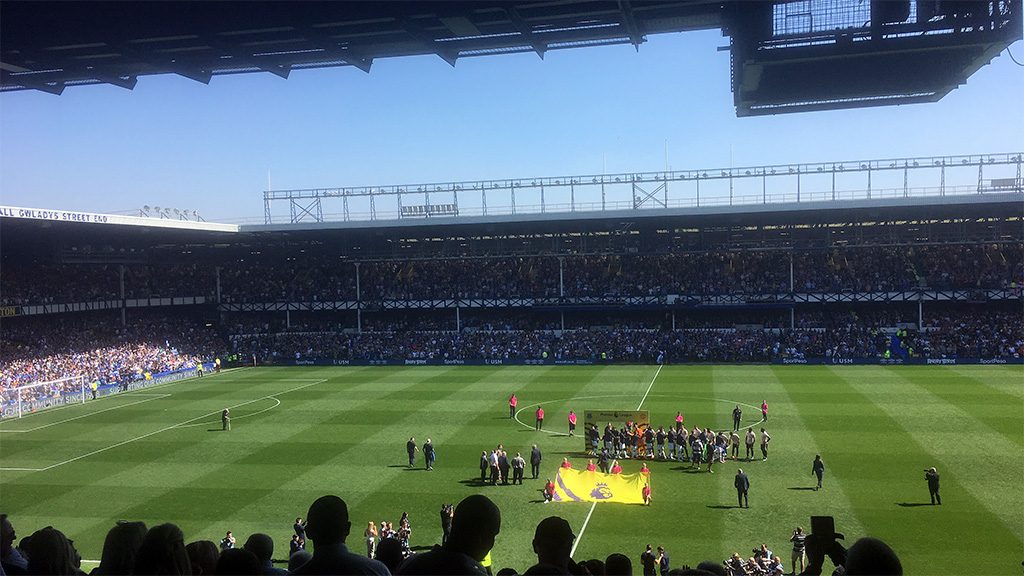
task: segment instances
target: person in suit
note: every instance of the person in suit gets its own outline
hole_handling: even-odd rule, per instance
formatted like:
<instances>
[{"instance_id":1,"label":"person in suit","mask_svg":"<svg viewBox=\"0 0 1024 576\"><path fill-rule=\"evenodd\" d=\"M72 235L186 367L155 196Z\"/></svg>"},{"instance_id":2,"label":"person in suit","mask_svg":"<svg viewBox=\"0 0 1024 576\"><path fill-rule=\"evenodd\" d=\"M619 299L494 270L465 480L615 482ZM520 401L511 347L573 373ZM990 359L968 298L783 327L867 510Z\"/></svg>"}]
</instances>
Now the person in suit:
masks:
<instances>
[{"instance_id":1,"label":"person in suit","mask_svg":"<svg viewBox=\"0 0 1024 576\"><path fill-rule=\"evenodd\" d=\"M530 457L532 477L534 479L538 479L540 466L542 459L542 455L541 451L535 443L531 450L531 459Z\"/></svg>"},{"instance_id":2,"label":"person in suit","mask_svg":"<svg viewBox=\"0 0 1024 576\"><path fill-rule=\"evenodd\" d=\"M512 461L513 478L512 483L522 485L525 466L525 460L518 451Z\"/></svg>"},{"instance_id":3,"label":"person in suit","mask_svg":"<svg viewBox=\"0 0 1024 576\"><path fill-rule=\"evenodd\" d=\"M744 504L749 509L748 492L750 484L748 476L744 473L742 469L738 469L734 480L734 484L737 491L738 501L739 507L744 507Z\"/></svg>"},{"instance_id":4,"label":"person in suit","mask_svg":"<svg viewBox=\"0 0 1024 576\"><path fill-rule=\"evenodd\" d=\"M409 441L407 443L408 464L410 468L414 467L415 455L416 455L417 447L414 437L410 437Z\"/></svg>"},{"instance_id":5,"label":"person in suit","mask_svg":"<svg viewBox=\"0 0 1024 576\"><path fill-rule=\"evenodd\" d=\"M480 459L480 468L481 474L480 479L481 483L485 483L487 480L488 472L490 468L490 464L488 455L486 451L482 451Z\"/></svg>"},{"instance_id":6,"label":"person in suit","mask_svg":"<svg viewBox=\"0 0 1024 576\"><path fill-rule=\"evenodd\" d=\"M510 462L505 451L503 450L498 453L498 462L502 485L509 485L509 480Z\"/></svg>"},{"instance_id":7,"label":"person in suit","mask_svg":"<svg viewBox=\"0 0 1024 576\"><path fill-rule=\"evenodd\" d=\"M941 498L939 494L939 475L937 472L935 467L932 467L925 471L925 478L927 482L932 505L936 504L941 505Z\"/></svg>"},{"instance_id":8,"label":"person in suit","mask_svg":"<svg viewBox=\"0 0 1024 576\"><path fill-rule=\"evenodd\" d=\"M816 455L815 459L812 465L812 472L817 478L817 486L815 487L815 491L819 490L822 486L822 482L823 476L825 470L825 466L822 460L820 455Z\"/></svg>"}]
</instances>

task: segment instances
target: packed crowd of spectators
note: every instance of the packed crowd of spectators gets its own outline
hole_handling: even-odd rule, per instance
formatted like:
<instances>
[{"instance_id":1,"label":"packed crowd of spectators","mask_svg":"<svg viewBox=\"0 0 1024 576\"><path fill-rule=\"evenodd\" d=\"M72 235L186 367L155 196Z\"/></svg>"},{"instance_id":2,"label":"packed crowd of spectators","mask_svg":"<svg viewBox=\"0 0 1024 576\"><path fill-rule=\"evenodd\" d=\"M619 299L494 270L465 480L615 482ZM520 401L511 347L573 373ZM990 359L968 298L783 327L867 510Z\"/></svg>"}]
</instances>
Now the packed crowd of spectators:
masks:
<instances>
[{"instance_id":1,"label":"packed crowd of spectators","mask_svg":"<svg viewBox=\"0 0 1024 576\"><path fill-rule=\"evenodd\" d=\"M192 318L146 315L130 318L125 326L109 314L73 314L6 320L0 340L0 391L37 382L53 381L74 376L85 376L87 382L97 381L102 384L120 384L144 378L146 373L153 374L194 366L200 361L225 348L225 344L215 330ZM39 389L34 390L35 395L51 395L60 391Z\"/></svg>"},{"instance_id":2,"label":"packed crowd of spectators","mask_svg":"<svg viewBox=\"0 0 1024 576\"><path fill-rule=\"evenodd\" d=\"M436 575L511 576L562 575L597 576L641 573L649 576L782 576L786 573L780 557L763 543L747 561L737 553L723 561L708 560L691 565L673 560L666 547L649 545L639 555L614 552L605 557L577 561L572 558L576 536L568 522L559 516L547 516L533 529L532 550L537 562L530 566L492 566L491 551L499 548L499 537L516 519L504 518L499 506L482 494L465 497L454 509L442 507L442 536L438 545L421 547L415 554L400 542L412 532L406 523L380 533L371 520L362 536L367 545L365 556L357 543L358 531L353 529L346 502L335 495L319 497L309 508L307 521L296 520L287 560L276 560L288 568L275 566L275 543L270 534L252 533L242 545L230 530L217 546L212 540L196 540L186 544L187 538L179 526L168 523L149 528L141 521L119 521L107 532L99 564L89 574L258 575L314 574L319 575ZM50 525L16 542L14 523L4 514L0 516L0 573L40 575L84 575L81 556L71 539ZM830 537L820 542L812 535L801 541L799 557L802 576L821 575L827 555L840 573L852 576L873 574L902 575L903 567L895 551L879 539L861 538L847 549ZM307 530L314 544L312 554L296 542L304 542Z\"/></svg>"},{"instance_id":3,"label":"packed crowd of spectators","mask_svg":"<svg viewBox=\"0 0 1024 576\"><path fill-rule=\"evenodd\" d=\"M564 256L560 274L559 257L551 256L371 261L360 263L358 294L363 301L395 299L578 298L680 295L701 296L733 294L766 295L790 292L790 259L792 255L792 290L796 292L865 292L898 291L921 287L936 289L1018 288L1024 284L1024 246L987 245L935 245L839 248L828 250L793 250L682 252L662 254ZM357 299L356 267L353 261L312 256L298 260L260 260L226 263L219 268L222 301L230 303L297 301L349 301ZM0 287L0 300L5 305L59 303L120 298L119 266L70 264L56 265L6 266ZM125 265L125 295L129 298L185 296L216 296L218 265L198 264Z\"/></svg>"},{"instance_id":4,"label":"packed crowd of spectators","mask_svg":"<svg viewBox=\"0 0 1024 576\"><path fill-rule=\"evenodd\" d=\"M254 355L266 362L308 359L377 360L427 359L532 360L578 360L620 362L765 362L789 358L973 358L1020 357L1024 352L1024 312L1012 309L987 309L981 312L968 307L957 312L946 311L929 321L922 331L906 323L889 323L899 315L847 312L830 315L826 321L817 316L807 323L814 327L790 329L755 327L748 329L727 328L635 329L599 328L564 330L485 330L468 328L460 331L344 331L235 333L229 336L233 350L247 357Z\"/></svg>"},{"instance_id":5,"label":"packed crowd of spectators","mask_svg":"<svg viewBox=\"0 0 1024 576\"><path fill-rule=\"evenodd\" d=\"M724 322L681 315L673 331L659 312L648 315L649 322L629 321L629 314L581 314L562 331L555 322L524 319L514 311L485 313L481 322L470 321L458 331L453 322L432 311L425 322L399 313L386 313L379 322L369 315L360 334L350 323L306 313L289 329L265 316L232 315L221 329L189 315L143 314L129 319L125 327L110 313L50 315L6 320L0 340L0 390L79 375L102 384L124 384L151 374L195 366L200 359L210 360L214 354L232 352L271 363L308 359L343 360L506 360L665 363L700 362L769 362L782 359L829 358L1018 358L1024 355L1024 312L1012 304L1006 306L970 305L939 307L928 314L920 331L910 311L894 308L810 310L798 313L794 329L783 328L774 313L735 311L723 314ZM60 391L37 389L36 394L53 394Z\"/></svg>"},{"instance_id":6,"label":"packed crowd of spectators","mask_svg":"<svg viewBox=\"0 0 1024 576\"><path fill-rule=\"evenodd\" d=\"M86 302L120 299L121 295L121 266L114 264L66 264L62 265L34 263L30 265L5 265L0 283L0 305L6 306ZM124 298L214 297L216 290L215 270L208 266L194 265L149 265L129 264L124 266Z\"/></svg>"}]
</instances>

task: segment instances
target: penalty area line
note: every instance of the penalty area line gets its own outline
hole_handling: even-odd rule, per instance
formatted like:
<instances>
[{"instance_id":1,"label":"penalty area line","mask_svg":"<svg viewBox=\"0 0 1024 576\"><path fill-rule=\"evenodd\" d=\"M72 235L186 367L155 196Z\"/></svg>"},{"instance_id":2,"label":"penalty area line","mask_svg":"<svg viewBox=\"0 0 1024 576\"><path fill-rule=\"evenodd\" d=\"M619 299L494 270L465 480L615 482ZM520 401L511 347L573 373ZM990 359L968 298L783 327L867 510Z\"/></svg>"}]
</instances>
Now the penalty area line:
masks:
<instances>
[{"instance_id":1,"label":"penalty area line","mask_svg":"<svg viewBox=\"0 0 1024 576\"><path fill-rule=\"evenodd\" d=\"M29 468L4 468L0 470L9 471L17 471L40 472L47 471L106 451L171 430L183 428L199 420L222 413L218 410L181 422L165 427L149 433L125 440L49 466L37 469ZM263 400L270 399L280 402L276 397L326 382L328 378L317 381L280 392L227 407L233 409Z\"/></svg>"}]
</instances>

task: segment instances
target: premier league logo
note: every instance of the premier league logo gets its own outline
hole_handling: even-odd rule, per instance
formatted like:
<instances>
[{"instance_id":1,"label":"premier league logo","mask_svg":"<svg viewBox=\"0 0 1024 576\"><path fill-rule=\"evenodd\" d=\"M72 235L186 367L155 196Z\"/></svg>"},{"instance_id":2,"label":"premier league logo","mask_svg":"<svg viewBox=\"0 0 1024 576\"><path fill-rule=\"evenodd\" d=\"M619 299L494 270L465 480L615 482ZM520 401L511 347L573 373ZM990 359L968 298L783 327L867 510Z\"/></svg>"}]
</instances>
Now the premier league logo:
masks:
<instances>
[{"instance_id":1,"label":"premier league logo","mask_svg":"<svg viewBox=\"0 0 1024 576\"><path fill-rule=\"evenodd\" d=\"M591 497L595 499L600 500L609 499L613 497L613 493L606 483L598 483L594 489L591 493Z\"/></svg>"}]
</instances>

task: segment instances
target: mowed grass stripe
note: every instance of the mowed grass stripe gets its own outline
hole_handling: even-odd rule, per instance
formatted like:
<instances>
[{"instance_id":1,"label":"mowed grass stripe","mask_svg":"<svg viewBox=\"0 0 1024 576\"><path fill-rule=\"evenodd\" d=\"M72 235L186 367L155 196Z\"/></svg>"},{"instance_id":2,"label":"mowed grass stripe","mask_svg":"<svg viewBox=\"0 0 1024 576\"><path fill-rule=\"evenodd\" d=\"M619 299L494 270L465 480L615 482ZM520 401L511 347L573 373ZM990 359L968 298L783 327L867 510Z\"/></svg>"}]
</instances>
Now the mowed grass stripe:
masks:
<instances>
[{"instance_id":1,"label":"mowed grass stripe","mask_svg":"<svg viewBox=\"0 0 1024 576\"><path fill-rule=\"evenodd\" d=\"M757 436L754 459L750 462L742 461L746 448L742 445L739 452L741 461L719 466L721 472L729 474L721 484L722 499L730 506L736 506L736 492L732 481L737 468L743 468L751 479L750 508L725 510L728 515L726 548L720 551L723 558L735 552L747 558L752 548L764 543L778 555L788 569L792 569L789 538L797 525L809 531L809 518L813 515L831 515L848 530L862 530L860 521L840 482L827 470L824 490L818 492L812 491L817 481L811 474L811 464L815 454L821 453L829 467L829 452L820 445L811 426L804 419L785 382L796 380L805 386L798 372L757 366L715 366L715 396L725 399L733 399L734 404L722 404L719 429L732 430L731 411L737 401L754 406L741 406L743 413L742 427L739 433L742 441L748 428L752 428ZM768 460L763 461L760 446L760 428L765 428L771 437ZM769 420L761 423L760 403L763 399L769 403ZM775 530L766 530L771 525Z\"/></svg>"},{"instance_id":2,"label":"mowed grass stripe","mask_svg":"<svg viewBox=\"0 0 1024 576\"><path fill-rule=\"evenodd\" d=\"M24 535L51 524L72 535L84 557L98 558L104 534L117 518L180 522L188 540L220 538L230 528L242 540L254 531L267 532L277 540L278 558L286 555L292 520L324 493L336 493L354 503L351 549L363 550L360 535L367 519L396 521L404 509L413 516L413 547L428 545L439 540L438 508L477 491L496 500L505 522L493 554L496 568L511 566L521 572L536 561L530 545L537 522L547 515L562 515L578 531L591 505L539 504L543 480L514 487L479 487L479 451L501 442L512 452L525 451L536 441L545 451L544 476L554 472L563 452L581 467L583 439L542 434L508 420L507 397L518 390L521 405L543 400L548 413L546 427L565 433L567 409L635 408L658 367L476 367L260 368L241 380L202 380L171 385L175 393L156 414L129 414L158 401L107 412L17 437L46 433L53 443L63 442L62 429L87 438L91 427L109 433L155 430L236 403L328 376L332 381L282 396L281 406L250 418L236 418L232 433L206 432L220 425L179 428L39 474L0 474L0 505ZM665 366L644 405L656 424L669 424L677 409L685 411L687 424L729 429L731 404L708 399L718 396L755 405L765 396L773 408L768 429L775 439L768 463L752 462L752 513L778 499L778 512L756 521L744 511L707 507L735 502L732 479L736 464L715 465L716 474L686 474L676 462L651 462L655 502L652 507L613 505L596 509L575 558L579 559L623 552L636 561L644 543L667 545L675 566L747 550L764 540L788 563L788 539L794 517L814 492L787 491L788 487L814 485L809 463L816 445L827 462L826 490L839 483L866 533L884 538L900 553L907 573L1018 573L1021 540L964 487L959 468L974 467L977 474L1008 466L981 441L972 455L956 451L956 464L939 461L930 451L946 450L942 434L953 433L943 422L931 423L938 436L926 435L926 421L905 404L892 416L837 374L874 383L896 395L879 401L924 401L899 395L905 375L914 375L920 367L881 368ZM404 471L404 442L414 432L419 442L436 431L451 435L438 443L439 459L435 472ZM940 465L946 502L942 507L900 507L895 504L928 502L922 467ZM990 388L1013 395L1013 371L1003 367L953 368L983 381L998 373L1009 379ZM984 389L974 401L980 414L990 406L995 419L1009 417ZM896 424L904 412L924 431L916 437ZM850 544L857 536L844 519L836 517ZM717 527L733 511L742 525ZM744 407L745 421L757 421L758 409ZM999 438L980 417L973 425ZM930 403L957 402L931 394ZM623 467L632 472L640 463L626 460ZM963 388L967 403L974 397L970 386ZM1004 496L1012 510L1016 492ZM323 455L338 460L322 466ZM699 386L715 383L711 393ZM774 390L776 378L786 390ZM608 396L584 401L581 396Z\"/></svg>"},{"instance_id":3,"label":"mowed grass stripe","mask_svg":"<svg viewBox=\"0 0 1024 576\"><path fill-rule=\"evenodd\" d=\"M818 367L813 369L823 387L831 392L849 417L832 423L836 447L845 444L845 458L833 458L833 467L839 475L850 478L847 493L869 535L878 537L892 544L902 561L905 574L1013 574L1017 569L1006 558L1009 550L1021 550L1020 539L994 514L963 485L959 472L969 466L991 471L994 467L984 466L984 448L979 444L973 454L949 459L950 467L945 467L948 450L945 440L956 431L948 431L943 423L916 414L912 408L895 401L888 392L899 390L890 372L880 367ZM934 465L943 468L942 483L944 506L928 506L927 490L922 469ZM920 420L912 428L920 431L910 432L903 426L907 420ZM847 534L848 544L861 535Z\"/></svg>"},{"instance_id":4,"label":"mowed grass stripe","mask_svg":"<svg viewBox=\"0 0 1024 576\"><path fill-rule=\"evenodd\" d=\"M69 532L75 540L86 546L94 543L97 554L106 528L100 519L105 512L107 517L141 519L148 523L173 521L176 511L187 508L196 498L184 495L165 507L147 505L156 498L194 479L231 464L233 460L225 457L214 447L224 439L199 428L171 430L62 467L39 473L36 477L12 485L4 484L4 501L11 499L24 505L23 515L44 517L42 510L63 509ZM78 487L72 490L46 491L38 489L38 482L53 477ZM217 501L229 501L239 485L255 479L242 477L222 487L226 495ZM198 408L178 408L193 415L209 406L208 399L184 400L183 405L207 404ZM224 383L229 389L210 395L237 394L244 384L228 379ZM297 385L294 371L289 379L275 386L282 392ZM168 460L188 463L168 470L163 464ZM148 485L145 490L138 492L121 488ZM252 444L252 436L239 439L238 445ZM197 508L204 514L217 514L217 509ZM266 392L266 387L260 385L252 394Z\"/></svg>"},{"instance_id":5,"label":"mowed grass stripe","mask_svg":"<svg viewBox=\"0 0 1024 576\"><path fill-rule=\"evenodd\" d=\"M424 547L440 541L438 510L443 502L456 503L469 494L483 493L496 502L502 511L502 529L492 556L497 566L528 566L534 562L529 545L537 522L546 514L560 514L576 527L582 520L582 512L573 507L560 507L556 510L542 504L539 491L545 478L556 469L563 452L578 451L581 440L549 434L524 427L508 418L507 398L514 390L524 403L547 402L545 428L556 425L563 431L565 413L553 403L558 399L576 396L580 387L600 379L602 368L583 371L565 371L558 367L487 367L470 369L478 375L478 381L466 390L480 404L474 409L468 406L445 421L450 428L445 432L438 463L433 472L400 471L390 481L380 482L374 477L372 492L354 496L361 527L377 513L395 523L402 510L408 511L416 521L414 543ZM480 486L478 464L481 451L493 449L500 442L512 456L519 451L528 459L530 444L537 443L544 453L540 480L530 480L528 465L523 486ZM401 461L404 455L396 454L395 460ZM404 496L399 499L394 498L396 491Z\"/></svg>"},{"instance_id":6,"label":"mowed grass stripe","mask_svg":"<svg viewBox=\"0 0 1024 576\"><path fill-rule=\"evenodd\" d=\"M177 485L126 514L137 517L151 509L172 510L174 518L182 518L181 527L195 537L214 539L237 524L266 524L269 519L303 516L314 497L341 492L345 486L314 484L308 488L317 495L312 498L288 488L298 476L319 470L322 477L329 478L331 456L360 445L361 437L334 436L329 433L341 427L335 422L341 415L357 425L362 424L358 415L372 411L376 405L385 405L405 392L416 389L436 375L436 370L414 371L377 367L353 372L343 371L323 385L297 393L291 399L290 412L269 415L256 424L236 427L228 434L214 434L207 444L217 456L217 465L207 467L203 474ZM285 467L260 465L274 462L282 453L304 458L305 463ZM234 466L241 463L261 472L252 476L240 476ZM267 501L276 515L264 516ZM294 440L306 440L306 444L294 445Z\"/></svg>"},{"instance_id":7,"label":"mowed grass stripe","mask_svg":"<svg viewBox=\"0 0 1024 576\"><path fill-rule=\"evenodd\" d=\"M586 410L604 409L634 411L647 392L656 393L661 376L656 380L657 366L607 366L593 370L593 374L576 393L576 399L560 402L557 413L560 432L566 431L568 409L576 410L578 418L577 435L570 439L565 437L562 442L569 443L565 453L576 469L584 469L591 458L583 456L586 447L584 423ZM638 507L617 504L571 503L559 503L548 507L555 509L543 511L568 519L577 537L575 559L599 557L603 560L612 544L604 527L610 522L634 521L642 522L644 517L626 509ZM534 527L545 515L522 524L519 529L531 541ZM622 460L624 473L636 473L640 467L635 461ZM556 459L544 468L552 477L558 464ZM653 478L663 472L655 469L652 462L652 487L655 482ZM572 374L571 367L560 367L563 374ZM623 514L636 519L625 521ZM604 424L599 422L598 426L603 434ZM669 503L667 490L664 502ZM620 539L618 546L627 543ZM524 568L535 562L535 557ZM642 409L650 409L646 404ZM585 522L586 530L582 531Z\"/></svg>"},{"instance_id":8,"label":"mowed grass stripe","mask_svg":"<svg viewBox=\"0 0 1024 576\"><path fill-rule=\"evenodd\" d=\"M142 405L104 412L102 417L83 418L66 424L14 435L8 440L0 437L3 467L22 466L43 469L121 442L149 434L201 414L192 403L182 400L190 393L199 390L204 400L216 399L233 392L234 388L226 388L228 384L242 380L245 385L259 385L253 379L255 372L230 372L203 378L194 378L158 386L167 396ZM35 472L11 473L13 479ZM104 404L87 405L82 410L91 410ZM96 456L103 458L102 453Z\"/></svg>"},{"instance_id":9,"label":"mowed grass stripe","mask_svg":"<svg viewBox=\"0 0 1024 576\"><path fill-rule=\"evenodd\" d=\"M827 437L821 433L830 430L836 419L844 418L841 414L833 411L825 421L821 419L820 405L812 401L804 402L800 393L814 388L813 380L807 379L808 372L773 366L768 372L770 378L766 380L767 393L776 397L776 405L769 413L768 431L776 430L772 440L772 452L783 458L784 467L779 471L786 481L785 492L779 493L781 509L777 511L775 518L785 518L790 527L802 526L806 534L810 531L810 516L833 516L838 526L848 533L861 534L865 529L847 492L857 480L844 473L842 462L844 458L843 445L829 445L836 440L834 436ZM813 457L820 454L826 466L822 489L818 491L809 490L818 483L812 472ZM791 546L787 541L791 532L785 532L783 543L776 543L776 551L787 566L791 561ZM778 428L783 421L785 428ZM772 454L769 461L776 456Z\"/></svg>"},{"instance_id":10,"label":"mowed grass stripe","mask_svg":"<svg viewBox=\"0 0 1024 576\"><path fill-rule=\"evenodd\" d=\"M1024 366L1018 365L991 365L973 366L957 365L957 366L944 367L951 372L981 383L998 391L1016 398L1020 401L1024 401Z\"/></svg>"},{"instance_id":11,"label":"mowed grass stripe","mask_svg":"<svg viewBox=\"0 0 1024 576\"><path fill-rule=\"evenodd\" d=\"M912 382L918 386L918 390L923 390L957 408L973 420L982 423L991 430L1001 435L1004 439L1017 445L1018 449L1024 448L1024 427L1021 426L1020 417L1024 412L1024 399L1000 391L975 378L966 377L959 373L944 367L933 366L911 371L901 370L894 370L893 374ZM1014 375L1002 375L1007 378Z\"/></svg>"},{"instance_id":12,"label":"mowed grass stripe","mask_svg":"<svg viewBox=\"0 0 1024 576\"><path fill-rule=\"evenodd\" d=\"M427 435L433 438L440 454L447 454L443 427L456 419L446 417L466 410L453 397L463 395L477 381L469 371L452 368L409 371L402 369L398 374L422 376L413 386L396 389L366 405L338 406L337 400L320 402L318 409L333 414L317 426L316 453L306 452L305 465L300 464L301 454L292 468L278 468L274 478L266 478L273 490L249 494L248 501L213 525L196 528L204 532L216 534L228 529L244 531L247 526L265 526L267 517L284 518L304 515L307 507L314 499L328 493L340 494L348 502L353 519L358 518L360 501L379 486L389 490L393 500L396 476L406 471L405 441L414 434L421 447ZM429 414L435 415L430 425L439 433L407 434L408 429L429 425L420 421ZM248 458L253 465L271 458L271 454L256 454ZM286 439L267 451L290 450ZM468 414L477 414L479 406L470 406ZM447 403L447 410L433 409ZM417 454L418 464L422 465L422 454ZM495 399L489 394L488 403Z\"/></svg>"},{"instance_id":13,"label":"mowed grass stripe","mask_svg":"<svg viewBox=\"0 0 1024 576\"><path fill-rule=\"evenodd\" d=\"M204 386L223 378L234 379L252 377L257 373L244 369L230 369L204 378L191 377L183 379L130 390L101 396L95 400L89 399L84 403L76 402L32 412L25 412L22 417L5 419L0 427L0 433L29 430L62 422L71 418L94 415L117 405L135 401L143 398L160 396L184 389L190 385Z\"/></svg>"},{"instance_id":14,"label":"mowed grass stripe","mask_svg":"<svg viewBox=\"0 0 1024 576\"><path fill-rule=\"evenodd\" d=\"M1019 445L972 416L959 406L950 403L915 382L922 378L941 381L943 368L939 368L939 373L917 371L907 372L895 366L884 369L897 381L895 385L883 386L878 382L869 379L850 382L854 387L873 398L912 436L928 441L922 446L945 466L947 473L943 480L953 475L960 480L962 486L984 505L989 512L1002 519L1006 526L1015 531L1019 540L1024 544L1024 497L1020 490L1021 473L1024 469L1024 453L1019 449ZM990 455L1000 458L1007 465L984 469L978 466L964 466L965 462Z\"/></svg>"},{"instance_id":15,"label":"mowed grass stripe","mask_svg":"<svg viewBox=\"0 0 1024 576\"><path fill-rule=\"evenodd\" d=\"M580 561L592 558L604 559L611 550L630 553L642 539L649 536L645 530L632 530L631 527L644 527L651 519L648 507L612 503L564 502L541 506L541 514L528 519L519 530L527 543L532 540L532 531L542 519L548 516L559 516L567 520L578 537L586 521L587 527L575 550L574 559ZM592 379L586 387L580 390L579 399L570 405L580 417L581 427L587 410L636 410L657 371L657 366L611 366L601 369L601 377ZM673 491L658 489L659 483L670 474L671 462L650 462L652 487L656 498L666 507L673 505ZM658 409L652 408L666 372L664 370L657 378L642 409L651 411L651 417L656 420ZM561 440L569 443L565 453L579 455L586 448L582 437ZM621 461L626 474L635 474L641 465L634 460L626 459ZM522 555L526 560L518 567L521 572L538 561L535 555L527 553ZM573 467L582 468L590 458L571 458ZM560 420L564 422L569 406L565 406L559 413ZM557 461L547 467L553 476ZM603 431L605 423L599 421L598 426ZM587 518L593 506L593 512L588 523Z\"/></svg>"}]
</instances>

